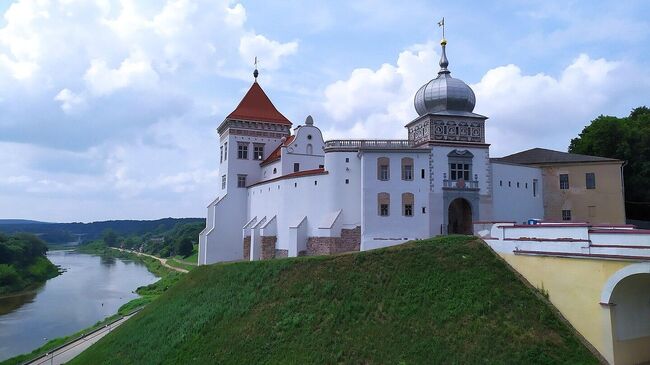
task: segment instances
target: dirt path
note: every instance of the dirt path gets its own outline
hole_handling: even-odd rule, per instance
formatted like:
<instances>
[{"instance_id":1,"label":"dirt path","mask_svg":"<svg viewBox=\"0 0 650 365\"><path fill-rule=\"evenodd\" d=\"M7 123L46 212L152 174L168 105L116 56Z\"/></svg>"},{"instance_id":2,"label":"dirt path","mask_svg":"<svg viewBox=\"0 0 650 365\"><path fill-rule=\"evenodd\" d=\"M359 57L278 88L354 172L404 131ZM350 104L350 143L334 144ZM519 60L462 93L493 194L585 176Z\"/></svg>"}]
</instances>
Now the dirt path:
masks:
<instances>
[{"instance_id":1,"label":"dirt path","mask_svg":"<svg viewBox=\"0 0 650 365\"><path fill-rule=\"evenodd\" d=\"M146 256L157 260L164 266L175 271L183 273L188 273L189 271L188 270L172 266L168 264L167 263L168 260L166 259L143 253L135 251L124 249L119 248L111 247L113 249L138 255L142 256Z\"/></svg>"}]
</instances>

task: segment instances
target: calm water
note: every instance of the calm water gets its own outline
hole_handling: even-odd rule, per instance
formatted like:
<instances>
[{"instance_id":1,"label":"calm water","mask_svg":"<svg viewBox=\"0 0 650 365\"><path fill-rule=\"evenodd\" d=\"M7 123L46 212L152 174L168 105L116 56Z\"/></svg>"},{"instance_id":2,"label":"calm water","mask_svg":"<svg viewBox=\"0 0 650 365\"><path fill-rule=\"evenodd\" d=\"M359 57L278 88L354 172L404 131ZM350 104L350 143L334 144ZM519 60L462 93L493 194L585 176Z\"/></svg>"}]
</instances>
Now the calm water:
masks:
<instances>
[{"instance_id":1,"label":"calm water","mask_svg":"<svg viewBox=\"0 0 650 365\"><path fill-rule=\"evenodd\" d=\"M138 296L132 293L137 287L154 283L158 279L147 270L145 266L137 262L82 254L69 251L53 251L48 253L48 257L55 265L59 265L67 271L61 275L47 281L45 285L33 292L24 295L0 299L0 361L24 353L30 352L51 339L72 334L116 313L120 306Z\"/></svg>"}]
</instances>

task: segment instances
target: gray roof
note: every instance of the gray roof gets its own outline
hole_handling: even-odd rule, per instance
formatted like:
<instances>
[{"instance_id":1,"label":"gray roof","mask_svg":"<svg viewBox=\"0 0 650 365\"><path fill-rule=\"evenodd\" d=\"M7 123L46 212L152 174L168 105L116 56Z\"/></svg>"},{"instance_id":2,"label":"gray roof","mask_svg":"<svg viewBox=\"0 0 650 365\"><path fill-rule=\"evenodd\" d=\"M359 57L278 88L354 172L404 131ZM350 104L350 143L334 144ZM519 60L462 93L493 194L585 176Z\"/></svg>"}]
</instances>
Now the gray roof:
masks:
<instances>
[{"instance_id":1,"label":"gray roof","mask_svg":"<svg viewBox=\"0 0 650 365\"><path fill-rule=\"evenodd\" d=\"M517 164L540 164L569 163L602 162L621 162L620 160L602 157L570 153L546 149L540 148L535 148L520 152L503 157L494 159L495 162L503 162Z\"/></svg>"}]
</instances>

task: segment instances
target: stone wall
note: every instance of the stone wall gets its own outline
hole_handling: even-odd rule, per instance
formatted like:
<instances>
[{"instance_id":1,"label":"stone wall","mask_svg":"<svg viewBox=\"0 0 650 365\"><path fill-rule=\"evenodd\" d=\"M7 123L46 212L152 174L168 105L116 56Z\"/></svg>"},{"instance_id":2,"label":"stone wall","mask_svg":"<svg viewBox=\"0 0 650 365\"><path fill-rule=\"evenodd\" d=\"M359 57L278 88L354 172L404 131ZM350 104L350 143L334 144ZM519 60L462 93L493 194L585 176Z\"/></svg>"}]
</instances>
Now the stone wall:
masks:
<instances>
[{"instance_id":1,"label":"stone wall","mask_svg":"<svg viewBox=\"0 0 650 365\"><path fill-rule=\"evenodd\" d=\"M261 259L271 259L275 257L276 253L276 246L277 236L261 236Z\"/></svg>"},{"instance_id":2,"label":"stone wall","mask_svg":"<svg viewBox=\"0 0 650 365\"><path fill-rule=\"evenodd\" d=\"M328 255L345 252L354 251L359 251L360 249L361 234L360 227L357 227L353 229L341 229L341 237L310 237L308 238L306 255Z\"/></svg>"},{"instance_id":3,"label":"stone wall","mask_svg":"<svg viewBox=\"0 0 650 365\"><path fill-rule=\"evenodd\" d=\"M276 249L275 252L275 258L284 258L288 257L288 250Z\"/></svg>"},{"instance_id":4,"label":"stone wall","mask_svg":"<svg viewBox=\"0 0 650 365\"><path fill-rule=\"evenodd\" d=\"M251 236L246 236L243 241L243 260L247 260L246 261L250 260L250 254L251 240Z\"/></svg>"}]
</instances>

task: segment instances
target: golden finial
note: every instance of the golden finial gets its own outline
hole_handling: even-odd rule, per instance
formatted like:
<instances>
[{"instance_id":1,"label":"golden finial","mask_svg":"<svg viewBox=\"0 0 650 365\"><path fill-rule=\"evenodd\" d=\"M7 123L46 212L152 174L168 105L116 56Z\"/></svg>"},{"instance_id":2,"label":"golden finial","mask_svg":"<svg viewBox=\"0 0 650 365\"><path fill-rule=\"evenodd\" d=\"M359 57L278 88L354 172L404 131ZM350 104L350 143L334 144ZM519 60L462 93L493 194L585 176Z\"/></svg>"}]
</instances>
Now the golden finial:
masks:
<instances>
[{"instance_id":1,"label":"golden finial","mask_svg":"<svg viewBox=\"0 0 650 365\"><path fill-rule=\"evenodd\" d=\"M445 38L445 21L444 16L441 21L438 22L438 26L441 27L442 27L442 34L443 36L441 41L441 45L443 45L443 46L447 44L447 40Z\"/></svg>"}]
</instances>

